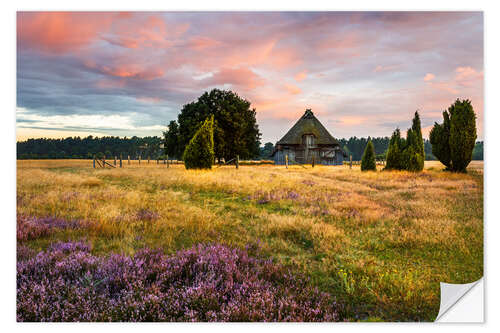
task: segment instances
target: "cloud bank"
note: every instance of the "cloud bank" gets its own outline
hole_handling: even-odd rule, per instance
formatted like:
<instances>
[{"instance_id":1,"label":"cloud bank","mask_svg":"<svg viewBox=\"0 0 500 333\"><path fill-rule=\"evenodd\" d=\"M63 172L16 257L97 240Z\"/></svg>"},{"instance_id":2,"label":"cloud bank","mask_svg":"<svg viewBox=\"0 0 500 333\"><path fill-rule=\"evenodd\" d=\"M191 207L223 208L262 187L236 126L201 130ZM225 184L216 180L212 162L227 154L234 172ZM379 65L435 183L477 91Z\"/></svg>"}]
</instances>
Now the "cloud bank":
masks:
<instances>
[{"instance_id":1,"label":"cloud bank","mask_svg":"<svg viewBox=\"0 0 500 333\"><path fill-rule=\"evenodd\" d=\"M205 91L215 88L230 89L252 102L265 141L275 142L289 129L306 108L311 108L335 137L366 136L389 136L395 127L408 128L415 109L420 111L425 135L435 121L441 121L441 112L457 98L470 98L478 116L478 135L482 139L483 107L483 13L455 12L269 12L265 13L251 12L170 13L154 12L19 12L17 18L17 119L18 139L33 136L53 136L57 133L131 136L160 135L163 127L178 114L183 105L194 100Z\"/></svg>"}]
</instances>

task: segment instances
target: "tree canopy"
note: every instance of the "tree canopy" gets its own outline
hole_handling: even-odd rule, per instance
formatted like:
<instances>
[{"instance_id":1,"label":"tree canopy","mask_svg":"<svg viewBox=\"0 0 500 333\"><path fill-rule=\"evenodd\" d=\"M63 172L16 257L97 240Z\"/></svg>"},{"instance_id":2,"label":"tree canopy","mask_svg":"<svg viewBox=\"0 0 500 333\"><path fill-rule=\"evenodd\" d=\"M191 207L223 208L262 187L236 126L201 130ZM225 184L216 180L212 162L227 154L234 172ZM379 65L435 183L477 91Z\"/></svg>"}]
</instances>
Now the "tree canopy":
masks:
<instances>
[{"instance_id":1,"label":"tree canopy","mask_svg":"<svg viewBox=\"0 0 500 333\"><path fill-rule=\"evenodd\" d=\"M228 160L233 158L238 154L242 160L259 156L260 137L261 135L256 120L256 110L252 108L250 102L240 97L234 92L225 90L213 89L212 91L206 92L195 101L184 105L178 117L179 133L178 140L181 152L194 135L205 119L212 115L214 116L214 151L216 159L223 159Z\"/></svg>"}]
</instances>

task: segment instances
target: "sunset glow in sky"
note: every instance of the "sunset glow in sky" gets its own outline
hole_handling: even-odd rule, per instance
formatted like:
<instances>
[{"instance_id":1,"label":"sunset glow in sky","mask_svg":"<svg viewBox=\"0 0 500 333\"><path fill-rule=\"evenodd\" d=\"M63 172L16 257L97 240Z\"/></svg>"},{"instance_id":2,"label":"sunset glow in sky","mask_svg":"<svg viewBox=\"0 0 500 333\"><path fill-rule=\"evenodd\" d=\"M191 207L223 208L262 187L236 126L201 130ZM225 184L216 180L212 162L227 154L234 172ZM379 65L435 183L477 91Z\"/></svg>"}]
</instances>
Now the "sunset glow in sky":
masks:
<instances>
[{"instance_id":1,"label":"sunset glow in sky","mask_svg":"<svg viewBox=\"0 0 500 333\"><path fill-rule=\"evenodd\" d=\"M396 127L406 130L410 125L415 109L420 111L425 137L435 121L442 121L441 113L457 98L470 98L477 115L478 139L483 139L483 13L409 12L229 12L153 13L74 12L60 13L22 12L17 14L17 138L102 135L131 136L160 135L169 121L176 119L182 106L215 87L232 90L250 101L256 109L263 142L276 142L291 127L307 107L311 109L335 138L389 136Z\"/></svg>"}]
</instances>

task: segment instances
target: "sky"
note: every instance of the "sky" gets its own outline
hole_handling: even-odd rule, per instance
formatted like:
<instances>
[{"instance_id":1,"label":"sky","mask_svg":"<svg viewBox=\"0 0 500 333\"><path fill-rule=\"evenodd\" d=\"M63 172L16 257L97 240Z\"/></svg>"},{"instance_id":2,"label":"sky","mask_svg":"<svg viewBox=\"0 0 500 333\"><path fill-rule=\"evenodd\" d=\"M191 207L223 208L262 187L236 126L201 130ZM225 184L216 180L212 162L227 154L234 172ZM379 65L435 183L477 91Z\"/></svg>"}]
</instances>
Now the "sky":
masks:
<instances>
[{"instance_id":1,"label":"sky","mask_svg":"<svg viewBox=\"0 0 500 333\"><path fill-rule=\"evenodd\" d=\"M169 121L176 119L182 107L213 88L230 89L249 101L255 109L263 142L277 142L309 107L335 138L390 136L395 127L407 130L416 109L420 114L425 138L435 121L442 122L442 112L458 98L470 98L477 116L478 139L483 139L483 123L484 105L483 14L479 12L17 12L17 80L16 135L18 140L40 137L95 136L161 136Z\"/></svg>"}]
</instances>

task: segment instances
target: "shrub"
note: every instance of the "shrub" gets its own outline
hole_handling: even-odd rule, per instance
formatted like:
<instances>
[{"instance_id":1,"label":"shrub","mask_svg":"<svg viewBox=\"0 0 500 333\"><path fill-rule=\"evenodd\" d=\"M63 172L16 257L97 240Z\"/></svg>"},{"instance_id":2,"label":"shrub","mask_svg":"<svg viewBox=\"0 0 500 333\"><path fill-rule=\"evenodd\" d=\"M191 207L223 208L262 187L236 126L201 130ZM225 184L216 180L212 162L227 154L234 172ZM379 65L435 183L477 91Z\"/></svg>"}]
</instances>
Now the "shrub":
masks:
<instances>
[{"instance_id":1,"label":"shrub","mask_svg":"<svg viewBox=\"0 0 500 333\"><path fill-rule=\"evenodd\" d=\"M364 153L362 157L361 167L361 171L365 171L372 170L376 171L376 167L375 154L374 147L372 141L369 139L364 151Z\"/></svg>"},{"instance_id":2,"label":"shrub","mask_svg":"<svg viewBox=\"0 0 500 333\"><path fill-rule=\"evenodd\" d=\"M446 110L443 113L443 124L435 123L433 127L430 132L429 138L432 146L432 153L440 162L446 166L446 169L451 170L451 155L449 143L450 133L450 121L449 114Z\"/></svg>"},{"instance_id":3,"label":"shrub","mask_svg":"<svg viewBox=\"0 0 500 333\"><path fill-rule=\"evenodd\" d=\"M449 139L451 160L453 171L458 172L466 172L466 169L472 158L472 154L477 136L475 123L476 117L470 101L466 100L461 101L457 99L456 101L448 110L450 114L450 141Z\"/></svg>"},{"instance_id":4,"label":"shrub","mask_svg":"<svg viewBox=\"0 0 500 333\"><path fill-rule=\"evenodd\" d=\"M396 129L392 134L387 153L387 160L385 169L405 170L412 171L419 171L423 170L425 158L424 143L422 135L420 118L418 112L416 112L412 122L412 127L407 130L407 136L406 140L401 137L399 129Z\"/></svg>"},{"instance_id":5,"label":"shrub","mask_svg":"<svg viewBox=\"0 0 500 333\"><path fill-rule=\"evenodd\" d=\"M401 169L401 143L402 145L401 139L401 135L398 127L393 133L391 137L387 153L386 164L385 169L393 169L397 170Z\"/></svg>"},{"instance_id":6,"label":"shrub","mask_svg":"<svg viewBox=\"0 0 500 333\"><path fill-rule=\"evenodd\" d=\"M48 250L17 263L17 321L334 321L339 320L339 306L331 296L310 287L308 280L291 274L287 269L270 261L250 256L246 250L232 249L222 245L198 245L169 257L157 250L144 249L132 257L115 254L105 257L95 257L89 251L89 246L79 242L53 244Z\"/></svg>"},{"instance_id":7,"label":"shrub","mask_svg":"<svg viewBox=\"0 0 500 333\"><path fill-rule=\"evenodd\" d=\"M205 120L205 121L195 134L186 147L183 156L186 169L211 169L214 159L214 132L213 128L214 120L213 115L211 117Z\"/></svg>"},{"instance_id":8,"label":"shrub","mask_svg":"<svg viewBox=\"0 0 500 333\"><path fill-rule=\"evenodd\" d=\"M422 171L424 164L424 157L420 154L422 154L422 150L420 148L418 137L413 129L408 129L407 134L406 147L402 152L400 156L400 164L401 170L416 171Z\"/></svg>"},{"instance_id":9,"label":"shrub","mask_svg":"<svg viewBox=\"0 0 500 333\"><path fill-rule=\"evenodd\" d=\"M424 166L425 157L424 142L422 135L421 127L421 123L418 111L415 111L414 117L412 121L411 134L407 133L407 145L410 146L410 145L414 147L414 155L410 158L412 165L406 170L415 171L419 171L423 170ZM412 143L408 142L410 134L411 136L411 142Z\"/></svg>"},{"instance_id":10,"label":"shrub","mask_svg":"<svg viewBox=\"0 0 500 333\"><path fill-rule=\"evenodd\" d=\"M475 123L476 117L470 100L461 100L457 99L447 110L443 112L443 124L435 123L430 133L430 138L433 154L445 165L447 169L456 172L466 172L466 169L472 158L472 154L477 136Z\"/></svg>"}]
</instances>

